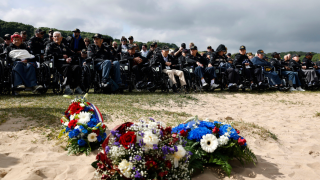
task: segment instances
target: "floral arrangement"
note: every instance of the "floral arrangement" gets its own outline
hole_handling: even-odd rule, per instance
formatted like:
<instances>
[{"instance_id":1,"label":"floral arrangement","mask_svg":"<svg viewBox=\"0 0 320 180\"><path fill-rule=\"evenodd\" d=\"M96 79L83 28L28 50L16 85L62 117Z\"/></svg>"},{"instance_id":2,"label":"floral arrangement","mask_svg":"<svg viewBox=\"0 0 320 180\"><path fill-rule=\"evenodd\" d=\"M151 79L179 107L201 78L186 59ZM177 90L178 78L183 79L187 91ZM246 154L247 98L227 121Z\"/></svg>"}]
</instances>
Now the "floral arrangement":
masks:
<instances>
[{"instance_id":1,"label":"floral arrangement","mask_svg":"<svg viewBox=\"0 0 320 180\"><path fill-rule=\"evenodd\" d=\"M106 132L105 134L106 126L103 122L103 118L98 108L86 100L87 94L82 98L77 98L71 101L72 103L64 113L64 115L60 121L62 125L62 129L59 135L59 138L63 136L68 138L67 151L68 149L68 155L73 154L77 155L84 152L87 156L93 150L99 148L100 146L106 138ZM69 96L65 96L63 97L72 98Z\"/></svg>"},{"instance_id":2,"label":"floral arrangement","mask_svg":"<svg viewBox=\"0 0 320 180\"><path fill-rule=\"evenodd\" d=\"M140 179L144 180L151 179L181 179L185 180L190 179L189 160L191 153L185 149L187 141L182 139L179 134L171 134L172 128L166 126L160 122L155 122L151 117L149 121L146 122L142 120L137 123L125 123L115 128L108 136L102 146L103 150L97 155L96 160L92 165L96 170L96 178L103 179Z\"/></svg>"},{"instance_id":3,"label":"floral arrangement","mask_svg":"<svg viewBox=\"0 0 320 180\"><path fill-rule=\"evenodd\" d=\"M197 116L187 120L185 123L180 124L172 129L172 133L176 133L179 134L181 138L187 141L185 149L193 153L190 159L189 168L192 169L198 169L203 170L203 166L210 163L218 165L225 171L228 176L230 176L232 168L228 162L230 160L235 159L239 160L241 164L250 163L250 162L255 163L257 159L255 155L251 151L248 147L244 138L239 135L241 132L235 129L229 124L217 121L211 122L207 120L198 120Z\"/></svg>"}]
</instances>

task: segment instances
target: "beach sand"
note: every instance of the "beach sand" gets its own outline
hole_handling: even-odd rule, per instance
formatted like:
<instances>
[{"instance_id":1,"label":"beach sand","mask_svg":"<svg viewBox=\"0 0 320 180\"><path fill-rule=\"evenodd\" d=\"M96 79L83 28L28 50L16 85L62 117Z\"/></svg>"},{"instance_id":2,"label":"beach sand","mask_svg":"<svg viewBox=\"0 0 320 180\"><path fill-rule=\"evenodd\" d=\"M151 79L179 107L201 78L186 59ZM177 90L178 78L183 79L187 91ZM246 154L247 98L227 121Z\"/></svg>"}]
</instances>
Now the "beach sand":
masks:
<instances>
[{"instance_id":1,"label":"beach sand","mask_svg":"<svg viewBox=\"0 0 320 180\"><path fill-rule=\"evenodd\" d=\"M252 164L242 166L239 162L235 161L231 162L233 168L230 179L319 179L320 171L320 137L318 134L320 116L315 115L320 108L319 94L311 92L301 93L265 93L257 94L229 93L200 94L191 95L198 99L197 103L187 105L183 107L172 106L166 110L174 112L184 112L204 118L208 118L214 120L225 120L227 117L233 121L242 121L256 124L269 130L278 137L278 142L270 138L264 138L254 135L250 135L250 130L239 133L247 139L248 145L256 155L258 160L256 166ZM46 136L38 132L33 132L32 129L24 129L28 125L32 125L32 121L29 121L25 118L11 118L0 126L0 180L40 180L44 179L53 180L89 180L93 179L94 169L90 165L95 159L97 151L92 152L89 156L82 155L78 156L68 156L66 151L54 140L48 141ZM223 177L217 167L208 167L204 173L195 175L193 179L205 180L220 179L218 178L229 179L228 177ZM120 121L115 121L111 123L107 123L108 128L111 129ZM164 107L155 106L153 107L143 107L147 109L167 109Z\"/></svg>"}]
</instances>

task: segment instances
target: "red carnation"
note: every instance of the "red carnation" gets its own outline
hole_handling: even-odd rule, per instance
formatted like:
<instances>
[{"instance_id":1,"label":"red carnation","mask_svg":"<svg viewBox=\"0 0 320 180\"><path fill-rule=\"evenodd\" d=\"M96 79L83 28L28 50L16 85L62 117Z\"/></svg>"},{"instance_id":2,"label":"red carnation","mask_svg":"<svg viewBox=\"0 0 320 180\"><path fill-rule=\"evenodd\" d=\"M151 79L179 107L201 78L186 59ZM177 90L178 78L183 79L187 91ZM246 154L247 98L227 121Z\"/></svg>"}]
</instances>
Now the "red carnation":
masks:
<instances>
[{"instance_id":1,"label":"red carnation","mask_svg":"<svg viewBox=\"0 0 320 180\"><path fill-rule=\"evenodd\" d=\"M134 132L132 131L130 131L122 135L121 136L119 140L119 143L123 145L123 147L126 147L124 148L129 149L129 145L132 144L134 144L136 141L136 136Z\"/></svg>"},{"instance_id":2,"label":"red carnation","mask_svg":"<svg viewBox=\"0 0 320 180\"><path fill-rule=\"evenodd\" d=\"M245 139L241 139L241 137L239 137L238 142L239 145L242 146L246 143L246 140Z\"/></svg>"},{"instance_id":3,"label":"red carnation","mask_svg":"<svg viewBox=\"0 0 320 180\"><path fill-rule=\"evenodd\" d=\"M97 137L100 133L99 129L95 130L92 130L93 132L97 134Z\"/></svg>"},{"instance_id":4,"label":"red carnation","mask_svg":"<svg viewBox=\"0 0 320 180\"><path fill-rule=\"evenodd\" d=\"M219 132L220 131L219 128L215 127L212 129L212 133L215 134Z\"/></svg>"},{"instance_id":5,"label":"red carnation","mask_svg":"<svg viewBox=\"0 0 320 180\"><path fill-rule=\"evenodd\" d=\"M171 169L172 168L172 164L171 161L167 160L166 162L165 160L165 164L167 168Z\"/></svg>"},{"instance_id":6,"label":"red carnation","mask_svg":"<svg viewBox=\"0 0 320 180\"><path fill-rule=\"evenodd\" d=\"M188 134L188 132L184 130L181 130L180 133L181 136L186 137Z\"/></svg>"},{"instance_id":7,"label":"red carnation","mask_svg":"<svg viewBox=\"0 0 320 180\"><path fill-rule=\"evenodd\" d=\"M160 172L159 175L161 177L163 177L167 175L168 173L168 171L163 171L165 172Z\"/></svg>"},{"instance_id":8,"label":"red carnation","mask_svg":"<svg viewBox=\"0 0 320 180\"><path fill-rule=\"evenodd\" d=\"M64 122L61 118L60 120L63 125Z\"/></svg>"},{"instance_id":9,"label":"red carnation","mask_svg":"<svg viewBox=\"0 0 320 180\"><path fill-rule=\"evenodd\" d=\"M78 101L77 103L75 102L73 103L72 103L70 108L71 114L75 114L73 113L79 114L84 108L80 106L80 104Z\"/></svg>"},{"instance_id":10,"label":"red carnation","mask_svg":"<svg viewBox=\"0 0 320 180\"><path fill-rule=\"evenodd\" d=\"M105 129L106 127L105 123L104 125L103 123L102 128Z\"/></svg>"},{"instance_id":11,"label":"red carnation","mask_svg":"<svg viewBox=\"0 0 320 180\"><path fill-rule=\"evenodd\" d=\"M147 161L146 164L148 171L150 168L154 168L157 169L157 163L154 161Z\"/></svg>"},{"instance_id":12,"label":"red carnation","mask_svg":"<svg viewBox=\"0 0 320 180\"><path fill-rule=\"evenodd\" d=\"M240 131L236 129L235 129L238 135L239 133L240 135Z\"/></svg>"},{"instance_id":13,"label":"red carnation","mask_svg":"<svg viewBox=\"0 0 320 180\"><path fill-rule=\"evenodd\" d=\"M68 125L69 128L71 129L75 127L77 122L77 120L71 120Z\"/></svg>"}]
</instances>

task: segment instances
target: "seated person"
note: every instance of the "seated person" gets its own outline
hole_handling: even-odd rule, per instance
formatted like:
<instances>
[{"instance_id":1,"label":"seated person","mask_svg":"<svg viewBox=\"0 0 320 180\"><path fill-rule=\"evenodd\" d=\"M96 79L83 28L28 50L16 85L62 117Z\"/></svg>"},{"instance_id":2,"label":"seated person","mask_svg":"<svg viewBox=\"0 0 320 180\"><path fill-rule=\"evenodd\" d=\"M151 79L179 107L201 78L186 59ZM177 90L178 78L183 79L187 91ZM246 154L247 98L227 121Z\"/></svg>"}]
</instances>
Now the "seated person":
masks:
<instances>
[{"instance_id":1,"label":"seated person","mask_svg":"<svg viewBox=\"0 0 320 180\"><path fill-rule=\"evenodd\" d=\"M0 53L3 53L6 48L11 44L11 35L10 34L6 34L3 38L4 39L4 43L0 44Z\"/></svg>"},{"instance_id":2,"label":"seated person","mask_svg":"<svg viewBox=\"0 0 320 180\"><path fill-rule=\"evenodd\" d=\"M243 44L239 49L239 53L235 55L234 62L232 63L236 66L242 66L246 79L250 81L251 83L251 87L254 88L258 86L254 83L254 79L260 86L262 84L263 78L262 73L262 69L260 68L255 68L252 63L250 59L250 56L252 60L252 53L250 53L246 54L246 48ZM242 86L242 85L243 84L239 85Z\"/></svg>"},{"instance_id":3,"label":"seated person","mask_svg":"<svg viewBox=\"0 0 320 180\"><path fill-rule=\"evenodd\" d=\"M127 39L123 36L122 35L121 42L121 46L120 44L117 48L117 52L116 50L117 53L122 53L127 52L128 48L127 45L128 47Z\"/></svg>"},{"instance_id":4,"label":"seated person","mask_svg":"<svg viewBox=\"0 0 320 180\"><path fill-rule=\"evenodd\" d=\"M22 58L16 58L12 57L12 54L10 57L10 52L14 50L25 50L30 51L28 47L23 43L22 44L22 39L20 35L16 34L15 34L11 36L11 42L12 42L9 46L8 45L4 51L4 53L6 53L8 64L12 64L13 69L14 83L13 81L14 86L18 89L23 89L27 87L32 87L35 93L36 92L44 87L41 86L43 85L37 85L36 69L35 65L30 62L34 62L35 60L34 56L28 53L25 57L29 56L31 58L20 59Z\"/></svg>"},{"instance_id":5,"label":"seated person","mask_svg":"<svg viewBox=\"0 0 320 180\"><path fill-rule=\"evenodd\" d=\"M120 63L117 61L113 61L114 57L113 58L112 54L107 47L102 45L103 41L102 36L101 34L96 34L92 37L94 40L94 44L90 44L88 47L88 57L90 58L94 58L95 63L95 67L94 68L99 71L102 71L102 79L101 83L102 87L107 87L109 84L110 75L111 69L113 69L114 75L114 79L113 79L118 86L120 87L124 86L122 84L120 69Z\"/></svg>"},{"instance_id":6,"label":"seated person","mask_svg":"<svg viewBox=\"0 0 320 180\"><path fill-rule=\"evenodd\" d=\"M236 71L233 65L228 62L227 57L226 55L225 57L226 47L222 44L217 47L216 51L212 53L208 67L212 66L215 64L220 63L218 64L221 69L222 72L226 72L228 75L228 79L229 83L228 88L232 88L236 87L238 82L239 78L238 70ZM232 62L232 60L230 57L230 61Z\"/></svg>"},{"instance_id":7,"label":"seated person","mask_svg":"<svg viewBox=\"0 0 320 180\"><path fill-rule=\"evenodd\" d=\"M187 55L186 60L187 63L191 63L197 66L193 66L196 67L194 72L201 80L202 85L203 87L208 86L208 85L204 78L205 76L209 76L210 80L211 78L211 83L210 88L211 90L220 86L217 84L215 84L215 80L216 76L214 67L210 64L211 65L207 67L208 63L206 59L198 54L197 46L191 46L190 53L191 51L191 53Z\"/></svg>"},{"instance_id":8,"label":"seated person","mask_svg":"<svg viewBox=\"0 0 320 180\"><path fill-rule=\"evenodd\" d=\"M174 60L173 56L170 56L169 53L169 47L165 46L164 46L161 52L161 55L157 56L156 60L162 65L162 72L166 73L173 84L172 88L174 92L177 92L177 88L176 84L177 84L175 77L176 76L178 76L180 81L181 89L185 89L186 83L183 71L179 70L177 70L178 66L175 65L177 65L177 61Z\"/></svg>"},{"instance_id":9,"label":"seated person","mask_svg":"<svg viewBox=\"0 0 320 180\"><path fill-rule=\"evenodd\" d=\"M57 31L53 33L53 42L47 44L45 51L45 56L47 57L51 55L52 55L55 62L55 66L58 70L64 77L65 93L66 95L70 95L73 94L71 87L75 88L74 91L75 94L83 94L83 92L80 87L81 79L81 74L82 72L80 64L79 59L74 57L75 54L66 46L62 43L62 36L60 32Z\"/></svg>"},{"instance_id":10,"label":"seated person","mask_svg":"<svg viewBox=\"0 0 320 180\"><path fill-rule=\"evenodd\" d=\"M316 68L317 66L316 70L315 70L319 80L320 76L320 63L319 59L316 63Z\"/></svg>"},{"instance_id":11,"label":"seated person","mask_svg":"<svg viewBox=\"0 0 320 180\"><path fill-rule=\"evenodd\" d=\"M304 91L301 87L301 83L299 79L298 72L295 72L291 70L288 56L285 56L285 60L283 61L281 61L280 54L276 52L275 52L270 56L274 57L270 60L271 65L275 67L275 68L279 70L281 69L281 75L289 77L288 78L288 80L292 82L292 87L290 87L289 91Z\"/></svg>"},{"instance_id":12,"label":"seated person","mask_svg":"<svg viewBox=\"0 0 320 180\"><path fill-rule=\"evenodd\" d=\"M315 67L315 69L319 68L317 66L312 60L314 54L310 52L309 51L303 59L302 62L302 71L306 77L307 82L308 84L308 86L317 85L318 83L318 78L314 69Z\"/></svg>"},{"instance_id":13,"label":"seated person","mask_svg":"<svg viewBox=\"0 0 320 180\"><path fill-rule=\"evenodd\" d=\"M152 84L153 78L151 68L149 67L148 60L139 53L137 53L135 49L137 47L134 45L130 44L129 43L127 52L124 52L123 55L123 59L125 60L129 60L133 72L135 75L137 83L138 81L137 85L140 84L140 85L144 82L142 81L148 82L148 83L144 85L148 85L148 87L153 87L153 82ZM138 86L141 87L143 86Z\"/></svg>"},{"instance_id":14,"label":"seated person","mask_svg":"<svg viewBox=\"0 0 320 180\"><path fill-rule=\"evenodd\" d=\"M272 71L273 67L270 62L263 60L263 58L265 54L263 50L258 50L257 52L257 56L256 56L251 60L254 66L261 66L263 69L263 74L267 77L269 78L269 83L272 87L276 87L280 89L278 90L285 90L288 88L283 87L282 83L280 78L276 72Z\"/></svg>"}]
</instances>

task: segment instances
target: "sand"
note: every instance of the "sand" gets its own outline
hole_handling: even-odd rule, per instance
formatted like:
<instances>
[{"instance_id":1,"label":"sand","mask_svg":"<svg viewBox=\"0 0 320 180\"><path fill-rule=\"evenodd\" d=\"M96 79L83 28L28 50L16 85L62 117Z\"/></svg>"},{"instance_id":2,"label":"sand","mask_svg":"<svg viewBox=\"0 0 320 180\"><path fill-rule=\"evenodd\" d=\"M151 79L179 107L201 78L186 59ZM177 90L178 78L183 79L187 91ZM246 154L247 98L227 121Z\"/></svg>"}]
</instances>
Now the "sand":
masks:
<instances>
[{"instance_id":1,"label":"sand","mask_svg":"<svg viewBox=\"0 0 320 180\"><path fill-rule=\"evenodd\" d=\"M229 117L236 121L241 120L248 122L253 122L267 129L276 134L279 140L267 139L260 138L256 136L250 136L250 132L240 132L246 135L247 143L257 156L258 162L255 166L251 164L244 166L235 161L231 162L233 169L230 179L319 179L320 171L320 137L318 133L320 117L316 116L317 111L320 112L320 95L317 93L270 93L254 94L232 93L219 93L217 94L198 94L193 96L199 100L197 103L188 105L184 107L171 107L166 110L177 112L185 112L205 118L217 120ZM56 141L48 141L45 136L30 130L23 129L25 124L33 124L24 118L12 118L0 126L0 180L40 180L44 179L53 180L88 180L93 179L94 170L90 165L95 159L96 151L92 152L89 156L82 155L78 156L68 156L66 151L62 148L56 145ZM205 173L194 176L193 179L198 179L202 180L211 179L218 179L220 176L216 167L205 169ZM114 127L116 123L107 123L109 129ZM144 107L152 109L163 109L166 107Z\"/></svg>"}]
</instances>

